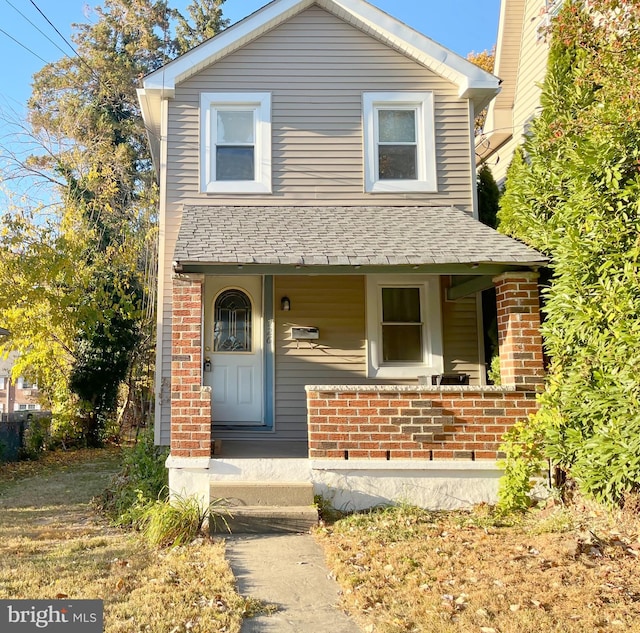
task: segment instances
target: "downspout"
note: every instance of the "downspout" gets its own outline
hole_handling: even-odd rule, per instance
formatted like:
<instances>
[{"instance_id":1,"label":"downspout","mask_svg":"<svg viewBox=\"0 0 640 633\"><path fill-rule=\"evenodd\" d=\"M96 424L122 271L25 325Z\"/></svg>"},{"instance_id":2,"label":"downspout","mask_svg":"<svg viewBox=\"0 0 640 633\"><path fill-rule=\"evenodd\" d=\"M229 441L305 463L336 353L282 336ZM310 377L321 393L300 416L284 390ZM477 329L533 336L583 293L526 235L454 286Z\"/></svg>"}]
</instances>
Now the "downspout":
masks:
<instances>
[{"instance_id":1,"label":"downspout","mask_svg":"<svg viewBox=\"0 0 640 633\"><path fill-rule=\"evenodd\" d=\"M164 307L167 277L166 264L166 228L167 164L168 104L168 99L163 97L161 101L161 112L160 151L158 180L159 184L158 233L158 263L156 333L156 365L154 443L159 446L162 441L163 417L163 411L166 406L164 400L168 396L170 408L170 375L165 382L163 374L165 337L163 328L164 324ZM172 353L169 349L169 360ZM169 422L169 435L170 433L170 420Z\"/></svg>"},{"instance_id":2,"label":"downspout","mask_svg":"<svg viewBox=\"0 0 640 633\"><path fill-rule=\"evenodd\" d=\"M478 220L479 218L478 200L477 189L477 170L475 144L475 108L472 100L470 98L468 101L469 127L470 131L470 176L472 200L472 214L474 219Z\"/></svg>"}]
</instances>

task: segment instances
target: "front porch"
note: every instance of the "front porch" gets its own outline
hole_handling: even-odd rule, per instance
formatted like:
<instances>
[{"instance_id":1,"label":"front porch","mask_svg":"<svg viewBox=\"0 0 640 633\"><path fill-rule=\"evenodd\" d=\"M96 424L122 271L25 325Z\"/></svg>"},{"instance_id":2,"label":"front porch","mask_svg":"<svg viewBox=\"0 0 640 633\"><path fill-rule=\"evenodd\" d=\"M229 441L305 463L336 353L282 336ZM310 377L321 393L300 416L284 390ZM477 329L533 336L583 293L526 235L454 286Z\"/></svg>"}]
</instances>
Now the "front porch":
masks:
<instances>
[{"instance_id":1,"label":"front porch","mask_svg":"<svg viewBox=\"0 0 640 633\"><path fill-rule=\"evenodd\" d=\"M517 421L525 419L537 409L537 394L544 379L536 275L532 273L506 273L496 279L502 386L471 385L433 386L417 381L413 384L306 385L307 435L306 440L283 440L273 436L219 440L212 422L210 388L201 386L201 343L194 337L189 349L178 327L179 355L175 355L174 415L172 421L172 453L167 463L172 491L196 493L207 503L212 499L212 485L217 495L226 481L230 489L242 482L258 486L311 484L313 493L340 510L354 510L401 501L433 508L458 508L495 500L500 472L496 463L503 434ZM200 284L181 282L182 303L200 313Z\"/></svg>"}]
</instances>

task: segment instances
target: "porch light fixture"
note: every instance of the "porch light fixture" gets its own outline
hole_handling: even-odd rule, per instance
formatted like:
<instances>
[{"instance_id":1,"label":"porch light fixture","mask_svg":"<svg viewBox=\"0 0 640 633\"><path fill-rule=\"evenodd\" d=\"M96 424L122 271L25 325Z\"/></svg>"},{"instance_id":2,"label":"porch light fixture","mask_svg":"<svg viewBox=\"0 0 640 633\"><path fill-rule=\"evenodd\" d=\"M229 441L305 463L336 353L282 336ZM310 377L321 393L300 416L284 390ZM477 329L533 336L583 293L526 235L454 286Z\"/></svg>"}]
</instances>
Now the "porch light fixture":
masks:
<instances>
[{"instance_id":1,"label":"porch light fixture","mask_svg":"<svg viewBox=\"0 0 640 633\"><path fill-rule=\"evenodd\" d=\"M287 296L283 296L281 299L281 310L284 311L290 311L291 307L291 303L289 298Z\"/></svg>"},{"instance_id":2,"label":"porch light fixture","mask_svg":"<svg viewBox=\"0 0 640 633\"><path fill-rule=\"evenodd\" d=\"M182 273L183 271L183 267L180 261L174 261L173 264L173 269L175 273Z\"/></svg>"}]
</instances>

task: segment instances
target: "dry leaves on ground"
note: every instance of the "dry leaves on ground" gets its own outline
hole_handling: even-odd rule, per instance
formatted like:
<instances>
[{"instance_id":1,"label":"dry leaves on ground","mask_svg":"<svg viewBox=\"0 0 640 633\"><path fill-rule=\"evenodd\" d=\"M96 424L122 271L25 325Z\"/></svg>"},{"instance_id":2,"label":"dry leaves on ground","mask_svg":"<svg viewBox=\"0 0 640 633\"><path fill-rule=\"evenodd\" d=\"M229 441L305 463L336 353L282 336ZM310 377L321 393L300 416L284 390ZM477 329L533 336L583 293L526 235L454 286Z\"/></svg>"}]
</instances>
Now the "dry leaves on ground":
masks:
<instances>
[{"instance_id":1,"label":"dry leaves on ground","mask_svg":"<svg viewBox=\"0 0 640 633\"><path fill-rule=\"evenodd\" d=\"M149 548L137 534L110 527L93 512L90 500L106 486L108 477L119 468L119 452L94 450L49 454L40 462L23 462L2 467L0 477L0 598L50 599L61 598L104 600L105 633L212 633L238 633L243 617L258 610L253 601L240 597L235 590L235 580L224 556L224 543L200 538L189 545L167 551Z\"/></svg>"},{"instance_id":2,"label":"dry leaves on ground","mask_svg":"<svg viewBox=\"0 0 640 633\"><path fill-rule=\"evenodd\" d=\"M464 633L580 633L596 631L640 632L640 545L637 519L620 525L602 514L572 511L558 506L543 513L534 513L515 525L500 525L485 507L473 513L433 513L412 508L397 508L349 517L318 530L318 539L324 544L330 566L342 586L344 605L372 633Z\"/></svg>"}]
</instances>

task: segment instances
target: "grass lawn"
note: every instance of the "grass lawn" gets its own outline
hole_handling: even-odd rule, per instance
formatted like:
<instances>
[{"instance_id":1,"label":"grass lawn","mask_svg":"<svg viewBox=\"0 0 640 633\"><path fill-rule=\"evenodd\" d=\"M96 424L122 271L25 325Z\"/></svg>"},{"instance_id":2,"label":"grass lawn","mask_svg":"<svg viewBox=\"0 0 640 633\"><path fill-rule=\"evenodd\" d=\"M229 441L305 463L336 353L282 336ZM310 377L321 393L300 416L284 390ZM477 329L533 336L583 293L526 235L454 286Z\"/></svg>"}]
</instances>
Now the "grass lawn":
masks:
<instances>
[{"instance_id":1,"label":"grass lawn","mask_svg":"<svg viewBox=\"0 0 640 633\"><path fill-rule=\"evenodd\" d=\"M471 513L434 513L413 508L396 508L351 516L320 528L316 535L325 548L330 567L343 589L343 606L361 623L365 633L589 633L597 631L640 632L640 535L639 506L613 518L598 510L554 508L533 513L514 524L500 526L486 507Z\"/></svg>"},{"instance_id":2,"label":"grass lawn","mask_svg":"<svg viewBox=\"0 0 640 633\"><path fill-rule=\"evenodd\" d=\"M223 542L199 539L189 546L168 550L149 548L138 534L113 528L93 512L90 500L105 487L110 475L118 470L120 452L105 450L84 450L75 452L53 453L39 461L0 465L0 598L50 599L67 597L73 599L103 599L106 633L180 633L239 633L243 615L249 615L259 606L235 593L235 580L225 559Z\"/></svg>"}]
</instances>

